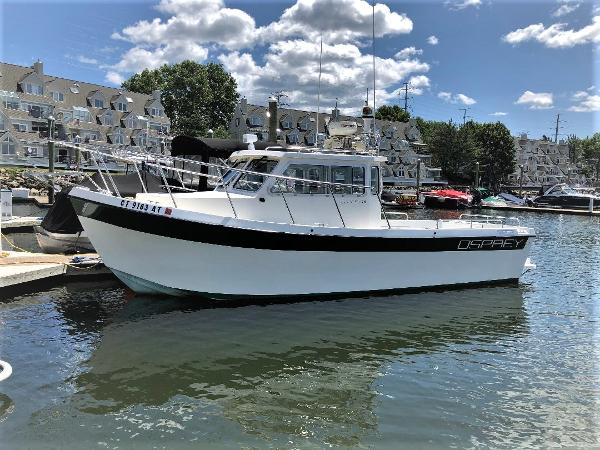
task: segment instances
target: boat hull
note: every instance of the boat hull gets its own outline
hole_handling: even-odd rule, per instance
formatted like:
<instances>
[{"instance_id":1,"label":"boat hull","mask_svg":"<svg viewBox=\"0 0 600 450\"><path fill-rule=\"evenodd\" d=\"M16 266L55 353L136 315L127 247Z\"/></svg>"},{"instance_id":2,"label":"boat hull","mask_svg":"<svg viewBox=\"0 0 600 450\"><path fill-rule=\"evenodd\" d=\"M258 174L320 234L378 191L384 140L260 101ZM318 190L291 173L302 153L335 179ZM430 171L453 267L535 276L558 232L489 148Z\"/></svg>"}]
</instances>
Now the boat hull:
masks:
<instances>
[{"instance_id":1,"label":"boat hull","mask_svg":"<svg viewBox=\"0 0 600 450\"><path fill-rule=\"evenodd\" d=\"M82 199L72 199L81 223L104 262L125 284L137 293L169 295L199 295L211 298L315 296L425 289L444 286L496 283L500 281L514 281L520 277L529 251L529 235L515 235L513 230L496 230L497 234L476 228L446 231L443 238L441 230L419 230L420 236L414 236L415 231L393 231L395 238L382 238L389 230L361 230L365 236L339 235L355 230L330 230L328 235L290 233L292 226L284 224L269 224L274 228L288 229L288 232L233 227L226 223L209 223L180 219L174 210L168 216L149 214L108 204L95 203ZM119 202L115 197L109 197L108 202ZM232 218L220 218L224 222L230 222Z\"/></svg>"},{"instance_id":2,"label":"boat hull","mask_svg":"<svg viewBox=\"0 0 600 450\"><path fill-rule=\"evenodd\" d=\"M83 252L93 252L94 248L86 234L84 232L67 234L63 233L54 233L47 230L40 226L35 226L34 229L37 241L43 253L54 254L67 254Z\"/></svg>"}]
</instances>

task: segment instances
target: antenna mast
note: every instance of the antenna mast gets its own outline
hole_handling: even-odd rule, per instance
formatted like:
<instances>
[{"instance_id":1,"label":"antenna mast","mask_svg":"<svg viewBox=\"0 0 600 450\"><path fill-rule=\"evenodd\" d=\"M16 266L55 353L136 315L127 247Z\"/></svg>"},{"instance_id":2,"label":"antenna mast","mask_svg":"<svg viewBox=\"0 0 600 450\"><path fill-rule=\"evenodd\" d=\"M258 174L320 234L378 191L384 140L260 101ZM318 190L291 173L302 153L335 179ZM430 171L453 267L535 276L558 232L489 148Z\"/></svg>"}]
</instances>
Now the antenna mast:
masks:
<instances>
[{"instance_id":1,"label":"antenna mast","mask_svg":"<svg viewBox=\"0 0 600 450\"><path fill-rule=\"evenodd\" d=\"M322 70L322 60L323 44L322 35L321 33L320 44L319 69L318 86L318 94L317 111L316 124L315 147L318 145L319 127L320 103L321 78Z\"/></svg>"},{"instance_id":2,"label":"antenna mast","mask_svg":"<svg viewBox=\"0 0 600 450\"><path fill-rule=\"evenodd\" d=\"M373 113L375 116L376 108L376 67L375 62L376 64L375 51L375 0L373 0L372 3L372 42L373 64ZM375 138L375 118L373 121L373 135Z\"/></svg>"}]
</instances>

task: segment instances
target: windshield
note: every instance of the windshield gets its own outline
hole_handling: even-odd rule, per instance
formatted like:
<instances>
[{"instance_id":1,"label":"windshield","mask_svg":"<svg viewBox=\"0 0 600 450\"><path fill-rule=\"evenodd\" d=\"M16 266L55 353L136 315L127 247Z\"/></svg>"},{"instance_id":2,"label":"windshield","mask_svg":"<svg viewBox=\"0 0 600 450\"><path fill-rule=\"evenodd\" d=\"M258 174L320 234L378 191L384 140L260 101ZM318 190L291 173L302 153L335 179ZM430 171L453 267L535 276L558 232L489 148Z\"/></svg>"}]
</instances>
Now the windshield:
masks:
<instances>
[{"instance_id":1,"label":"windshield","mask_svg":"<svg viewBox=\"0 0 600 450\"><path fill-rule=\"evenodd\" d=\"M245 190L254 192L259 190L267 177L261 175L255 174L242 173L242 174L238 179L234 186L235 189ZM270 174L277 165L279 160L272 160L264 158L251 160L245 170L252 172L257 172L266 174Z\"/></svg>"},{"instance_id":2,"label":"windshield","mask_svg":"<svg viewBox=\"0 0 600 450\"><path fill-rule=\"evenodd\" d=\"M232 169L241 169L246 164L247 160L239 160L230 165L231 169L227 170L223 176L223 184L227 184L234 178L239 174L239 172Z\"/></svg>"}]
</instances>

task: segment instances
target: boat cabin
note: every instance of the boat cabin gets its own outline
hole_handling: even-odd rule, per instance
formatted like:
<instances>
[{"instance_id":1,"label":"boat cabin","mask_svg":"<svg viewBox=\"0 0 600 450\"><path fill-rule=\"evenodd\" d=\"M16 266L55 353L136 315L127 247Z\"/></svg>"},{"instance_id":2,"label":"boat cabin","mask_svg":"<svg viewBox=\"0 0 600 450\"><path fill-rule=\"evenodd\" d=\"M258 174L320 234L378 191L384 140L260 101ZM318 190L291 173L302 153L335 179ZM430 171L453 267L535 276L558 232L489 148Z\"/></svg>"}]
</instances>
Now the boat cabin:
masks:
<instances>
[{"instance_id":1,"label":"boat cabin","mask_svg":"<svg viewBox=\"0 0 600 450\"><path fill-rule=\"evenodd\" d=\"M268 150L246 150L235 152L226 163L231 168L220 175L215 191L172 194L177 207L206 214L269 222L335 227L369 228L382 226L380 197L382 188L380 164L386 161L384 157L364 153L358 154L297 149L272 149ZM170 194L137 194L138 199L173 206Z\"/></svg>"}]
</instances>

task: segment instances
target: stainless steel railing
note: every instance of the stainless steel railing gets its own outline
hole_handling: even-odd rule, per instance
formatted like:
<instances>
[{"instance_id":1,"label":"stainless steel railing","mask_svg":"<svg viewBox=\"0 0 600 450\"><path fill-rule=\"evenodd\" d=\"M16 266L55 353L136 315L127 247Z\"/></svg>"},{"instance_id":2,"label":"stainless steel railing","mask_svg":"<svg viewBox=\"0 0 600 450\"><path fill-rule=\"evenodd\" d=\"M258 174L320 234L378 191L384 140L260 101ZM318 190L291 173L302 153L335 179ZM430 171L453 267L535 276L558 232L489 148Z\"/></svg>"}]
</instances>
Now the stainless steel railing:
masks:
<instances>
[{"instance_id":1,"label":"stainless steel railing","mask_svg":"<svg viewBox=\"0 0 600 450\"><path fill-rule=\"evenodd\" d=\"M312 180L284 175L279 175L237 168L223 164L218 164L178 157L130 151L126 151L118 153L107 153L83 144L76 146L67 142L56 142L61 146L88 153L96 167L92 167L98 171L104 188L94 184L100 191L121 196L110 172L103 161L107 158L133 165L142 186L142 191L147 192L137 164L142 164L146 167L155 170L160 177L174 207L177 207L176 197L172 194L174 189L194 192L195 190L186 187L181 175L186 174L192 176L206 177L216 182L216 189L223 189L228 199L234 217L238 218L228 187L238 180L237 176L232 177L226 182L224 178L229 171L248 175L261 177L262 181L245 180L246 184L262 186L267 178L274 178L276 182L273 187L283 182L302 183L302 185L325 187L322 194L330 195L343 227L347 227L335 194L363 194L371 191L371 185L366 185L341 183L319 180ZM271 193L281 194L292 223L296 223L285 195L293 192L276 191L272 189ZM376 195L384 218L389 229L391 225L381 200L381 193L377 191ZM165 171L176 174L181 187L169 184ZM202 172L201 167L213 168L219 175L213 175ZM198 166L198 170L183 169L184 164ZM176 167L178 162L182 162L182 167Z\"/></svg>"}]
</instances>

